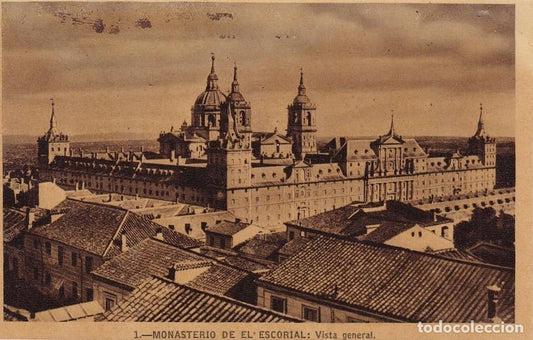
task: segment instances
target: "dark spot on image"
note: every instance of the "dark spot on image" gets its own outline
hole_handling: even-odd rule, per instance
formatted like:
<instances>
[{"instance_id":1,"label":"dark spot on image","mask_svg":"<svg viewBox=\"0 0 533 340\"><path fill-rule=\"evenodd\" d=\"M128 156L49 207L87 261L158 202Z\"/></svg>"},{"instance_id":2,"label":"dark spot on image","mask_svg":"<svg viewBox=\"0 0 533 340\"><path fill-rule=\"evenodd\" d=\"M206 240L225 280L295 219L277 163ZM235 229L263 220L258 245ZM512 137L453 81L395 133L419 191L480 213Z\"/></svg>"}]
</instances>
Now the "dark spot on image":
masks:
<instances>
[{"instance_id":1,"label":"dark spot on image","mask_svg":"<svg viewBox=\"0 0 533 340\"><path fill-rule=\"evenodd\" d=\"M118 34L120 31L119 27L117 25L113 25L110 27L109 34Z\"/></svg>"},{"instance_id":2,"label":"dark spot on image","mask_svg":"<svg viewBox=\"0 0 533 340\"><path fill-rule=\"evenodd\" d=\"M217 21L221 20L223 18L228 18L232 20L233 20L233 16L232 13L222 13L218 12L220 13L207 13L207 15L210 20Z\"/></svg>"},{"instance_id":3,"label":"dark spot on image","mask_svg":"<svg viewBox=\"0 0 533 340\"><path fill-rule=\"evenodd\" d=\"M137 20L136 25L138 27L144 29L150 28L153 26L148 18L141 18Z\"/></svg>"},{"instance_id":4,"label":"dark spot on image","mask_svg":"<svg viewBox=\"0 0 533 340\"><path fill-rule=\"evenodd\" d=\"M105 25L101 19L97 19L93 24L92 29L97 33L102 33L104 31L105 27Z\"/></svg>"}]
</instances>

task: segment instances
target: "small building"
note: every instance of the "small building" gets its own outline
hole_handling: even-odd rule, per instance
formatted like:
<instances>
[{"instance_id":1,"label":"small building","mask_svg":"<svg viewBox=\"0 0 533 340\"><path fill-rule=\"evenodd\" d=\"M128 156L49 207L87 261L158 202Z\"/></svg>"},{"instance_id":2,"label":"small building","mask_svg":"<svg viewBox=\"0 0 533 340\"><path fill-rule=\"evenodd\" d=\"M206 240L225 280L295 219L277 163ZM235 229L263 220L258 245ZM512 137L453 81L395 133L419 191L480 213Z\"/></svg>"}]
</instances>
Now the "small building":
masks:
<instances>
[{"instance_id":1,"label":"small building","mask_svg":"<svg viewBox=\"0 0 533 340\"><path fill-rule=\"evenodd\" d=\"M27 284L44 294L62 303L73 303L91 301L95 298L91 272L107 261L139 243L143 240L155 236L159 233L167 242L185 248L193 248L201 246L200 242L185 235L161 227L146 218L121 208L86 202L67 200L60 204L63 215L52 223L40 226L34 226L26 232L24 239L25 268L24 277Z\"/></svg>"},{"instance_id":2,"label":"small building","mask_svg":"<svg viewBox=\"0 0 533 340\"><path fill-rule=\"evenodd\" d=\"M188 286L239 299L255 301L255 285L252 285L253 277L250 272L242 270L197 253L166 243L160 239L146 239L130 249L108 261L93 271L95 296L96 300L100 302L106 311L130 295L132 291L153 275L172 277L175 281Z\"/></svg>"},{"instance_id":3,"label":"small building","mask_svg":"<svg viewBox=\"0 0 533 340\"><path fill-rule=\"evenodd\" d=\"M269 273L258 279L258 306L310 321L327 323L366 322L444 322L448 323L489 322L499 319L506 323L514 323L515 297L514 269L450 259L390 246L364 243L336 236L318 236L302 249Z\"/></svg>"},{"instance_id":4,"label":"small building","mask_svg":"<svg viewBox=\"0 0 533 340\"><path fill-rule=\"evenodd\" d=\"M151 322L301 322L301 320L224 296L205 291L175 282L166 278L155 277L146 281L125 300L104 314L98 321Z\"/></svg>"},{"instance_id":5,"label":"small building","mask_svg":"<svg viewBox=\"0 0 533 340\"><path fill-rule=\"evenodd\" d=\"M454 249L453 238L453 220L438 215L434 212L421 210L408 204L395 201L386 201L385 204L353 204L306 218L286 223L288 241L296 238L320 235L335 235L364 240L371 242L384 243L413 250L424 251L438 251Z\"/></svg>"},{"instance_id":6,"label":"small building","mask_svg":"<svg viewBox=\"0 0 533 340\"><path fill-rule=\"evenodd\" d=\"M223 249L231 249L261 233L266 232L263 228L249 223L244 223L239 220L231 221L225 220L211 227L210 227L205 230L206 236L206 245Z\"/></svg>"}]
</instances>

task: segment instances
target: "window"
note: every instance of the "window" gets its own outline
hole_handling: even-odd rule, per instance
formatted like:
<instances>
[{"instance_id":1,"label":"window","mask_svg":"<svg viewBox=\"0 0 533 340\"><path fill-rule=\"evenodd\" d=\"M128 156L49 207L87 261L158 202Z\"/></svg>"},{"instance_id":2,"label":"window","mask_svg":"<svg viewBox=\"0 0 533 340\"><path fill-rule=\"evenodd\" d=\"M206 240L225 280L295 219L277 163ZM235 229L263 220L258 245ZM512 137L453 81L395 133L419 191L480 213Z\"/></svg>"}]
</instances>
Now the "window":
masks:
<instances>
[{"instance_id":1,"label":"window","mask_svg":"<svg viewBox=\"0 0 533 340\"><path fill-rule=\"evenodd\" d=\"M289 241L294 239L295 237L295 235L294 231L290 231L289 234Z\"/></svg>"},{"instance_id":2,"label":"window","mask_svg":"<svg viewBox=\"0 0 533 340\"><path fill-rule=\"evenodd\" d=\"M51 246L50 242L46 242L45 245L45 252L49 255L51 255Z\"/></svg>"},{"instance_id":3,"label":"window","mask_svg":"<svg viewBox=\"0 0 533 340\"><path fill-rule=\"evenodd\" d=\"M211 235L211 237L209 237L209 245L212 247L214 247L214 239Z\"/></svg>"},{"instance_id":4,"label":"window","mask_svg":"<svg viewBox=\"0 0 533 340\"><path fill-rule=\"evenodd\" d=\"M39 277L39 271L37 267L34 267L33 270L33 276L36 281Z\"/></svg>"},{"instance_id":5,"label":"window","mask_svg":"<svg viewBox=\"0 0 533 340\"><path fill-rule=\"evenodd\" d=\"M76 265L77 267L77 262L78 254L77 254L73 252L71 254L71 265L75 267Z\"/></svg>"},{"instance_id":6,"label":"window","mask_svg":"<svg viewBox=\"0 0 533 340\"><path fill-rule=\"evenodd\" d=\"M201 222L201 228L204 232L207 228L207 222Z\"/></svg>"},{"instance_id":7,"label":"window","mask_svg":"<svg viewBox=\"0 0 533 340\"><path fill-rule=\"evenodd\" d=\"M58 247L58 263L61 267L63 264L64 252L63 247L59 246Z\"/></svg>"},{"instance_id":8,"label":"window","mask_svg":"<svg viewBox=\"0 0 533 340\"><path fill-rule=\"evenodd\" d=\"M51 283L51 275L48 271L45 276L45 281L46 285L50 285Z\"/></svg>"},{"instance_id":9,"label":"window","mask_svg":"<svg viewBox=\"0 0 533 340\"><path fill-rule=\"evenodd\" d=\"M85 272L89 274L92 270L93 268L93 258L91 257L86 257L85 270ZM89 301L91 301L90 299Z\"/></svg>"},{"instance_id":10,"label":"window","mask_svg":"<svg viewBox=\"0 0 533 340\"><path fill-rule=\"evenodd\" d=\"M86 300L89 301L93 301L94 297L94 292L92 288L87 288L86 291Z\"/></svg>"},{"instance_id":11,"label":"window","mask_svg":"<svg viewBox=\"0 0 533 340\"><path fill-rule=\"evenodd\" d=\"M77 300L78 300L78 286L77 282L74 282L73 280L72 285L72 299Z\"/></svg>"},{"instance_id":12,"label":"window","mask_svg":"<svg viewBox=\"0 0 533 340\"><path fill-rule=\"evenodd\" d=\"M274 296L271 296L271 309L278 312L285 313L286 313L286 300L287 299Z\"/></svg>"},{"instance_id":13,"label":"window","mask_svg":"<svg viewBox=\"0 0 533 340\"><path fill-rule=\"evenodd\" d=\"M39 243L38 239L34 239L34 249L38 249Z\"/></svg>"},{"instance_id":14,"label":"window","mask_svg":"<svg viewBox=\"0 0 533 340\"><path fill-rule=\"evenodd\" d=\"M114 306L115 302L113 299L109 298L106 297L105 300L105 310L108 311Z\"/></svg>"},{"instance_id":15,"label":"window","mask_svg":"<svg viewBox=\"0 0 533 340\"><path fill-rule=\"evenodd\" d=\"M319 322L319 310L315 308L313 308L306 306L302 306L302 318L305 320L316 322Z\"/></svg>"},{"instance_id":16,"label":"window","mask_svg":"<svg viewBox=\"0 0 533 340\"><path fill-rule=\"evenodd\" d=\"M185 223L185 226L184 226L186 234L188 235L192 229L190 223Z\"/></svg>"},{"instance_id":17,"label":"window","mask_svg":"<svg viewBox=\"0 0 533 340\"><path fill-rule=\"evenodd\" d=\"M226 239L222 238L220 240L220 246L221 248L225 248L226 244L225 245L225 240Z\"/></svg>"}]
</instances>

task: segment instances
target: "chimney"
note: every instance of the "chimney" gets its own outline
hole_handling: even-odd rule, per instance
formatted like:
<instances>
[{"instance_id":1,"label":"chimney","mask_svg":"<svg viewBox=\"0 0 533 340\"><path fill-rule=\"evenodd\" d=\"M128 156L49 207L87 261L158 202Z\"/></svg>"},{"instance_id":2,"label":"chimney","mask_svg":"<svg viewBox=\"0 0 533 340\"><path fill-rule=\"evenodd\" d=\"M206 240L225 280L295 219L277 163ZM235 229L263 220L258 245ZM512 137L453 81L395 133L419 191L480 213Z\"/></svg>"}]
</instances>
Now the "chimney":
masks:
<instances>
[{"instance_id":1,"label":"chimney","mask_svg":"<svg viewBox=\"0 0 533 340\"><path fill-rule=\"evenodd\" d=\"M235 218L235 222L236 224L241 222L241 219L239 218Z\"/></svg>"},{"instance_id":2,"label":"chimney","mask_svg":"<svg viewBox=\"0 0 533 340\"><path fill-rule=\"evenodd\" d=\"M157 228L156 230L156 234L155 238L159 240L164 241L164 237L163 235L162 228Z\"/></svg>"},{"instance_id":3,"label":"chimney","mask_svg":"<svg viewBox=\"0 0 533 340\"><path fill-rule=\"evenodd\" d=\"M75 186L75 191L78 191L79 189L79 183L80 182L76 181Z\"/></svg>"},{"instance_id":4,"label":"chimney","mask_svg":"<svg viewBox=\"0 0 533 340\"><path fill-rule=\"evenodd\" d=\"M26 229L29 230L31 229L35 220L35 213L30 210L32 209L28 207L26 210Z\"/></svg>"},{"instance_id":5,"label":"chimney","mask_svg":"<svg viewBox=\"0 0 533 340\"><path fill-rule=\"evenodd\" d=\"M175 158L175 150L171 150L170 153L170 162L173 162Z\"/></svg>"},{"instance_id":6,"label":"chimney","mask_svg":"<svg viewBox=\"0 0 533 340\"><path fill-rule=\"evenodd\" d=\"M127 237L126 232L127 231L123 230L121 236L121 251L124 252L128 250L127 241Z\"/></svg>"},{"instance_id":7,"label":"chimney","mask_svg":"<svg viewBox=\"0 0 533 340\"><path fill-rule=\"evenodd\" d=\"M504 283L503 281L500 285L496 284L491 286L487 286L487 295L488 299L487 304L488 302L487 309L487 318L490 320L494 320L497 316L496 317L497 311L497 305L499 301L499 296L501 291L501 287L503 287Z\"/></svg>"},{"instance_id":8,"label":"chimney","mask_svg":"<svg viewBox=\"0 0 533 340\"><path fill-rule=\"evenodd\" d=\"M139 195L137 193L135 196L135 200L138 200L139 199Z\"/></svg>"},{"instance_id":9,"label":"chimney","mask_svg":"<svg viewBox=\"0 0 533 340\"><path fill-rule=\"evenodd\" d=\"M85 181L82 181L82 184L81 189L84 190L85 188Z\"/></svg>"},{"instance_id":10,"label":"chimney","mask_svg":"<svg viewBox=\"0 0 533 340\"><path fill-rule=\"evenodd\" d=\"M169 272L168 277L170 280L175 281L176 279L176 268L173 266L169 268Z\"/></svg>"},{"instance_id":11,"label":"chimney","mask_svg":"<svg viewBox=\"0 0 533 340\"><path fill-rule=\"evenodd\" d=\"M432 211L433 215L433 221L436 222L437 220L437 214L435 210Z\"/></svg>"},{"instance_id":12,"label":"chimney","mask_svg":"<svg viewBox=\"0 0 533 340\"><path fill-rule=\"evenodd\" d=\"M56 177L53 177L52 182L54 184L56 184Z\"/></svg>"}]
</instances>

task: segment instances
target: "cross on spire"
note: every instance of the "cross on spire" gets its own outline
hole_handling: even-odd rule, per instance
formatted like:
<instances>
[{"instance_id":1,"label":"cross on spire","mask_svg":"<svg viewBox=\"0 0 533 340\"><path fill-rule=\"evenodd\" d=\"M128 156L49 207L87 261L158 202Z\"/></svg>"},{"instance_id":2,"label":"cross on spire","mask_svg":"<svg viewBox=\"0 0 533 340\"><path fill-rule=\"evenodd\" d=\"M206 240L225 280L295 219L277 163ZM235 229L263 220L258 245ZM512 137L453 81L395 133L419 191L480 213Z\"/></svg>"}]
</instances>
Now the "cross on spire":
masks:
<instances>
[{"instance_id":1,"label":"cross on spire","mask_svg":"<svg viewBox=\"0 0 533 340\"><path fill-rule=\"evenodd\" d=\"M54 99L52 98L50 98L52 110L51 111L50 124L50 128L51 130L56 128L57 126L57 121L55 116L55 112L54 105L55 107Z\"/></svg>"}]
</instances>

